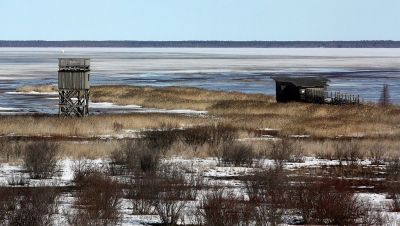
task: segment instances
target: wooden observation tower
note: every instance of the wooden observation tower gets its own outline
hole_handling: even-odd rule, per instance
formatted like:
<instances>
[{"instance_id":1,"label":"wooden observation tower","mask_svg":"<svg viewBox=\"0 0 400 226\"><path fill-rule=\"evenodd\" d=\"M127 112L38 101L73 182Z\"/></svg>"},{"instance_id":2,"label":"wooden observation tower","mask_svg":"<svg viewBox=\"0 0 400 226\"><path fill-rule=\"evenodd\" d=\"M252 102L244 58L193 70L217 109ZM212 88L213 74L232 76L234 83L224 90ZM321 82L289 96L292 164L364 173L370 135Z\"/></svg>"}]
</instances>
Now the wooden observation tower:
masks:
<instances>
[{"instance_id":1,"label":"wooden observation tower","mask_svg":"<svg viewBox=\"0 0 400 226\"><path fill-rule=\"evenodd\" d=\"M89 105L90 83L90 59L84 58L60 58L59 61L58 82L59 96L59 116L74 116L83 117L89 115Z\"/></svg>"}]
</instances>

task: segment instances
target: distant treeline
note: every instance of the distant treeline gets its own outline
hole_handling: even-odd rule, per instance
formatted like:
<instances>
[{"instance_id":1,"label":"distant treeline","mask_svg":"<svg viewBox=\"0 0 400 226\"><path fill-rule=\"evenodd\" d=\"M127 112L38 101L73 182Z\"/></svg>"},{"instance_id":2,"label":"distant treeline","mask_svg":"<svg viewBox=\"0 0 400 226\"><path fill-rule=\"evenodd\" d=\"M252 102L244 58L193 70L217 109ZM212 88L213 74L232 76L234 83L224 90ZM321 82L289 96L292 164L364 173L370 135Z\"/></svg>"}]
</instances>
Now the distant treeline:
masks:
<instances>
[{"instance_id":1,"label":"distant treeline","mask_svg":"<svg viewBox=\"0 0 400 226\"><path fill-rule=\"evenodd\" d=\"M39 40L35 41L9 41L5 40L0 42L0 47L108 47L131 48L158 47L163 48L211 48L400 48L400 41L322 41L43 41Z\"/></svg>"}]
</instances>

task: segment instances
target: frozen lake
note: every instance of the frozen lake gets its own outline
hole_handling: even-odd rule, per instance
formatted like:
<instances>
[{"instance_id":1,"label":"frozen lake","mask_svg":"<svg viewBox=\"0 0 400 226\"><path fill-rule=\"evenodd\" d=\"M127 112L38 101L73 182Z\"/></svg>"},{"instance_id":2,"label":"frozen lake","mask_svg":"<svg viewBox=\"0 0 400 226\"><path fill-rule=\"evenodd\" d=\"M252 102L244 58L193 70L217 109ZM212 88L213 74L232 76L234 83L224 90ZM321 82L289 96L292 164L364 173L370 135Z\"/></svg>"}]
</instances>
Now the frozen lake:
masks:
<instances>
[{"instance_id":1,"label":"frozen lake","mask_svg":"<svg viewBox=\"0 0 400 226\"><path fill-rule=\"evenodd\" d=\"M376 102L379 98L383 84L390 84L390 94L394 102L400 103L400 49L226 49L192 49L182 48L174 49L164 48L160 49L150 48L45 48L0 48L0 112L25 112L57 113L57 95L43 95L13 94L16 88L24 85L57 84L58 57L88 57L92 59L91 67L92 71L91 78L93 85L108 84L163 86L190 86L218 90L239 91L249 93L261 93L274 95L275 87L274 83L270 76L280 74L295 76L310 75L321 75L330 79L330 90L340 91L352 94L358 94L366 101ZM126 107L120 111L130 111ZM98 109L99 113L106 109Z\"/></svg>"}]
</instances>

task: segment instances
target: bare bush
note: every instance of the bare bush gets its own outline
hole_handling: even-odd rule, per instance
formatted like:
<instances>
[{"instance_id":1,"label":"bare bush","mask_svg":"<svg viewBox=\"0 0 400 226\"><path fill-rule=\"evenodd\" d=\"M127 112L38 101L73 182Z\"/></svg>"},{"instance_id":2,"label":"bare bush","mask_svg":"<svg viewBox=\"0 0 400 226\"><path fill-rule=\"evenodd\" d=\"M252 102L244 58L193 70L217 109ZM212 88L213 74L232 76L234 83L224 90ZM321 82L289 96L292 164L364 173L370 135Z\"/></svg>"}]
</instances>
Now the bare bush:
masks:
<instances>
[{"instance_id":1,"label":"bare bush","mask_svg":"<svg viewBox=\"0 0 400 226\"><path fill-rule=\"evenodd\" d=\"M216 147L231 143L235 140L237 139L237 129L230 125L218 124L217 125L209 126L210 139L209 139L208 143L212 146Z\"/></svg>"},{"instance_id":2,"label":"bare bush","mask_svg":"<svg viewBox=\"0 0 400 226\"><path fill-rule=\"evenodd\" d=\"M323 224L346 225L352 225L357 224L357 220L363 217L366 213L363 203L355 196L349 185L347 185L344 181L323 179L322 181L307 181L296 187L294 194L292 194L293 199L296 208L300 210L304 223L309 224Z\"/></svg>"},{"instance_id":3,"label":"bare bush","mask_svg":"<svg viewBox=\"0 0 400 226\"><path fill-rule=\"evenodd\" d=\"M30 144L25 147L24 152L24 165L31 178L38 179L49 178L53 176L57 173L57 165L58 161L57 159L59 152L59 148L58 144L42 141L36 142Z\"/></svg>"},{"instance_id":4,"label":"bare bush","mask_svg":"<svg viewBox=\"0 0 400 226\"><path fill-rule=\"evenodd\" d=\"M129 188L128 197L132 202L134 214L157 214L164 225L176 225L183 217L183 211L189 201L195 200L197 196L197 191L201 188L201 183L197 180L191 177L187 177L184 172L175 165L163 165L156 174L147 174L134 178L131 182Z\"/></svg>"},{"instance_id":5,"label":"bare bush","mask_svg":"<svg viewBox=\"0 0 400 226\"><path fill-rule=\"evenodd\" d=\"M198 214L202 221L204 225L236 226L246 225L250 225L253 220L253 207L245 200L243 196L238 196L231 192L225 192L222 190L217 190L210 192L205 196L201 202L201 204L198 208Z\"/></svg>"},{"instance_id":6,"label":"bare bush","mask_svg":"<svg viewBox=\"0 0 400 226\"><path fill-rule=\"evenodd\" d=\"M165 156L169 148L179 139L179 135L181 131L176 129L169 125L162 125L160 129L156 130L148 130L143 132L143 138L147 144L147 146L151 151L155 151Z\"/></svg>"},{"instance_id":7,"label":"bare bush","mask_svg":"<svg viewBox=\"0 0 400 226\"><path fill-rule=\"evenodd\" d=\"M115 132L119 132L122 131L123 127L123 124L116 122L114 122L113 125L113 129Z\"/></svg>"},{"instance_id":8,"label":"bare bush","mask_svg":"<svg viewBox=\"0 0 400 226\"><path fill-rule=\"evenodd\" d=\"M223 146L232 144L237 138L237 129L229 125L217 124L218 125L213 125L208 127L210 138L207 142L209 145L209 149L210 155L217 158L219 166L222 162L223 150Z\"/></svg>"},{"instance_id":9,"label":"bare bush","mask_svg":"<svg viewBox=\"0 0 400 226\"><path fill-rule=\"evenodd\" d=\"M0 190L0 222L2 222L6 225L8 224L6 224L10 219L10 213L14 212L16 209L17 207L16 196L17 198L16 193L14 189L7 188L5 187L1 187Z\"/></svg>"},{"instance_id":10,"label":"bare bush","mask_svg":"<svg viewBox=\"0 0 400 226\"><path fill-rule=\"evenodd\" d=\"M255 219L258 225L262 226L271 225L279 225L282 221L282 216L284 212L285 206L287 202L287 196L286 191L288 187L288 181L287 177L282 168L276 167L278 168L271 168L266 170L258 171L253 175L248 177L245 182L246 184L246 188L250 201L254 206L254 211Z\"/></svg>"},{"instance_id":11,"label":"bare bush","mask_svg":"<svg viewBox=\"0 0 400 226\"><path fill-rule=\"evenodd\" d=\"M151 149L149 144L146 139L134 139L136 140L131 140L127 142L119 149L115 149L111 155L112 164L117 165L124 165L131 171L141 172L146 173L155 173L159 165L160 159L160 151L156 149Z\"/></svg>"},{"instance_id":12,"label":"bare bush","mask_svg":"<svg viewBox=\"0 0 400 226\"><path fill-rule=\"evenodd\" d=\"M71 211L69 214L68 219L69 224L74 225L115 225L120 219L119 207L120 203L120 199L122 196L122 191L119 183L106 176L102 172L95 170L85 170L86 173L74 177L79 179L76 183L79 189L76 195L74 205L76 207L75 211Z\"/></svg>"},{"instance_id":13,"label":"bare bush","mask_svg":"<svg viewBox=\"0 0 400 226\"><path fill-rule=\"evenodd\" d=\"M154 201L157 196L156 181L156 177L152 175L146 175L139 177L132 180L129 187L128 197L132 204L133 214L138 215L149 215L155 213L153 206Z\"/></svg>"},{"instance_id":14,"label":"bare bush","mask_svg":"<svg viewBox=\"0 0 400 226\"><path fill-rule=\"evenodd\" d=\"M108 170L109 174L115 176L128 174L131 169L128 168L127 164L127 160L126 149L122 148L116 148L111 152L110 157L111 161L108 165Z\"/></svg>"},{"instance_id":15,"label":"bare bush","mask_svg":"<svg viewBox=\"0 0 400 226\"><path fill-rule=\"evenodd\" d=\"M383 226L388 225L389 221L388 216L383 212L375 210L374 209L372 206L373 206L373 204L368 202L364 202L363 205L364 213L360 220L359 225L366 226Z\"/></svg>"},{"instance_id":16,"label":"bare bush","mask_svg":"<svg viewBox=\"0 0 400 226\"><path fill-rule=\"evenodd\" d=\"M303 155L301 147L298 146L292 141L287 138L283 138L283 139L277 141L272 144L271 149L269 153L269 157L274 160L276 166L281 167L282 167L285 161L294 162L302 161Z\"/></svg>"},{"instance_id":17,"label":"bare bush","mask_svg":"<svg viewBox=\"0 0 400 226\"><path fill-rule=\"evenodd\" d=\"M358 160L363 159L363 155L360 150L361 148L359 142L355 140L351 140L349 141L345 140L343 141L339 141L335 143L334 148L334 157L342 162L343 161L350 165L354 165L357 164Z\"/></svg>"},{"instance_id":18,"label":"bare bush","mask_svg":"<svg viewBox=\"0 0 400 226\"><path fill-rule=\"evenodd\" d=\"M89 177L94 174L97 174L102 172L102 168L99 166L95 165L92 163L86 160L78 160L74 162L72 166L73 176L73 181L78 185L84 183L85 180Z\"/></svg>"},{"instance_id":19,"label":"bare bush","mask_svg":"<svg viewBox=\"0 0 400 226\"><path fill-rule=\"evenodd\" d=\"M369 147L369 158L371 159L372 163L377 165L384 164L384 159L385 151L384 147L381 143L375 142L377 143L372 143L374 144Z\"/></svg>"},{"instance_id":20,"label":"bare bush","mask_svg":"<svg viewBox=\"0 0 400 226\"><path fill-rule=\"evenodd\" d=\"M54 214L56 213L58 206L57 200L58 194L53 188L24 188L20 189L12 188L2 188L0 191L0 216L2 225L10 225L29 226L31 225L46 226L54 224ZM4 197L5 194L8 197Z\"/></svg>"},{"instance_id":21,"label":"bare bush","mask_svg":"<svg viewBox=\"0 0 400 226\"><path fill-rule=\"evenodd\" d=\"M192 147L194 152L197 152L198 147L203 145L209 141L211 139L211 135L209 131L210 126L197 126L190 128L186 129L182 132L180 137L183 142Z\"/></svg>"},{"instance_id":22,"label":"bare bush","mask_svg":"<svg viewBox=\"0 0 400 226\"><path fill-rule=\"evenodd\" d=\"M246 165L251 166L253 161L254 155L255 157L254 151L252 146L240 143L231 143L233 144L225 145L223 147L222 158L222 162L227 165L233 164L235 166L242 166Z\"/></svg>"},{"instance_id":23,"label":"bare bush","mask_svg":"<svg viewBox=\"0 0 400 226\"><path fill-rule=\"evenodd\" d=\"M7 162L21 159L23 152L23 148L20 142L16 142L7 139L3 140L4 139L0 140L0 158L4 159Z\"/></svg>"},{"instance_id":24,"label":"bare bush","mask_svg":"<svg viewBox=\"0 0 400 226\"><path fill-rule=\"evenodd\" d=\"M114 174L123 174L125 169L124 166L130 171L134 171L142 173L155 173L159 165L159 162L161 155L166 155L166 153L170 148L179 138L180 130L174 129L170 126L163 126L158 130L149 130L143 132L143 137L139 139L129 140L123 145L112 152L110 157L112 161L110 167L111 172Z\"/></svg>"},{"instance_id":25,"label":"bare bush","mask_svg":"<svg viewBox=\"0 0 400 226\"><path fill-rule=\"evenodd\" d=\"M183 210L186 206L189 201L196 199L197 192L193 191L198 189L198 184L193 184L192 181L187 181L184 173L176 166L173 165L164 167L159 173L159 178L160 179L156 180L157 196L153 202L154 210L159 216L161 220L164 225L176 225L183 217Z\"/></svg>"},{"instance_id":26,"label":"bare bush","mask_svg":"<svg viewBox=\"0 0 400 226\"><path fill-rule=\"evenodd\" d=\"M395 159L391 161L390 161L386 168L386 174L388 193L388 198L392 199L392 203L391 203L390 207L393 212L400 212L400 181L399 183L400 177L400 159Z\"/></svg>"},{"instance_id":27,"label":"bare bush","mask_svg":"<svg viewBox=\"0 0 400 226\"><path fill-rule=\"evenodd\" d=\"M393 159L393 160L389 162L386 168L386 178L391 181L399 181L400 179L400 159L396 158L398 159Z\"/></svg>"}]
</instances>

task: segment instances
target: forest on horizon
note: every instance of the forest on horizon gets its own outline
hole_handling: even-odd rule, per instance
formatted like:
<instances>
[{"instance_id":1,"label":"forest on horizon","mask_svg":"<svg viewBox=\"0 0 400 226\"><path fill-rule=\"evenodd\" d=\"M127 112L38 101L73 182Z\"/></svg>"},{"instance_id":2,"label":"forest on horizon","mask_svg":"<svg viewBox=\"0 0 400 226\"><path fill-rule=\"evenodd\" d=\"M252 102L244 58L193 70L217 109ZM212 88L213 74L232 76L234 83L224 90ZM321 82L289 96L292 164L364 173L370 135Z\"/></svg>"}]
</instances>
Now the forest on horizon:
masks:
<instances>
[{"instance_id":1,"label":"forest on horizon","mask_svg":"<svg viewBox=\"0 0 400 226\"><path fill-rule=\"evenodd\" d=\"M91 47L132 48L207 48L400 48L400 41L381 40L373 41L50 41L36 40L22 41L0 40L0 48L11 47L76 47L87 48Z\"/></svg>"}]
</instances>

